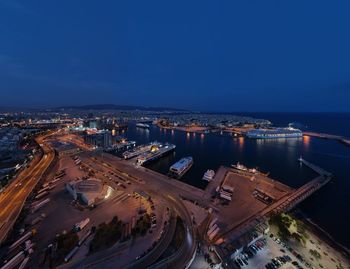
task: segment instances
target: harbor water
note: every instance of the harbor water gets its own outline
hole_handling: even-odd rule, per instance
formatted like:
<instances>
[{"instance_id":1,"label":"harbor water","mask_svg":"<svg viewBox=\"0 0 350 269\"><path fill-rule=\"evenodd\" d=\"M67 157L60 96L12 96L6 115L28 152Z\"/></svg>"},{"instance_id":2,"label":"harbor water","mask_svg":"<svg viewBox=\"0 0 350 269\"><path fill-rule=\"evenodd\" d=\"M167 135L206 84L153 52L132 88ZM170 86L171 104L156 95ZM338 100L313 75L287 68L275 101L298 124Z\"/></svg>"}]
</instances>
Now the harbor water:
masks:
<instances>
[{"instance_id":1,"label":"harbor water","mask_svg":"<svg viewBox=\"0 0 350 269\"><path fill-rule=\"evenodd\" d=\"M209 169L217 170L221 165L229 166L238 162L250 168L257 168L262 171L270 173L270 177L292 187L299 187L315 177L315 173L308 168L301 165L297 160L300 156L334 174L334 180L302 203L299 207L311 220L329 233L334 239L350 249L350 222L347 216L349 212L344 211L350 203L350 179L349 175L350 159L350 147L335 141L308 137L298 138L257 140L240 137L236 138L227 135L191 133L167 129L161 129L152 124L149 129L137 128L134 124L130 124L128 130L120 134L131 140L135 140L138 145L153 141L168 142L176 145L176 151L148 165L149 168L167 175L170 166L185 156L192 156L194 161L192 168L180 180L202 189L208 183L202 179L204 173ZM296 116L292 114L268 114L260 115L256 114L252 116L270 119L276 126L283 126L293 121L307 122L307 130L343 135L350 135L350 119L350 114L341 114L337 122L343 124L343 128L334 126L334 115L330 117L329 130L327 128L327 121L320 125L319 118L309 114ZM313 130L313 118L317 119Z\"/></svg>"}]
</instances>

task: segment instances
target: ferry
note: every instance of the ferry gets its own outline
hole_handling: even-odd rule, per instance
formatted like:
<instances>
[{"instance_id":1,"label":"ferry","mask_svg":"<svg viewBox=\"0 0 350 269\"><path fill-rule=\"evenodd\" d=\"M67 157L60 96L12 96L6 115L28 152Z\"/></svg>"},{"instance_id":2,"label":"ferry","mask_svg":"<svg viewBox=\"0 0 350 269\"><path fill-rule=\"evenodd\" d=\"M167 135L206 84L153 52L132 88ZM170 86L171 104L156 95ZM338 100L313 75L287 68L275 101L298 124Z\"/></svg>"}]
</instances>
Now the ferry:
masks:
<instances>
[{"instance_id":1,"label":"ferry","mask_svg":"<svg viewBox=\"0 0 350 269\"><path fill-rule=\"evenodd\" d=\"M111 146L111 147L105 149L106 152L117 151L122 151L123 149L126 150L130 148L131 147L135 147L136 143L136 141L126 141L124 142L120 142Z\"/></svg>"},{"instance_id":2,"label":"ferry","mask_svg":"<svg viewBox=\"0 0 350 269\"><path fill-rule=\"evenodd\" d=\"M254 129L250 131L247 132L246 135L248 138L259 139L288 138L297 138L302 137L303 134L301 130L290 127L286 128L282 128L266 129Z\"/></svg>"},{"instance_id":3,"label":"ferry","mask_svg":"<svg viewBox=\"0 0 350 269\"><path fill-rule=\"evenodd\" d=\"M237 170L250 173L255 174L266 176L270 175L268 174L270 173L264 173L255 168L247 168L247 167L243 165L238 162L237 161L237 165L233 164L230 166L234 168Z\"/></svg>"},{"instance_id":4,"label":"ferry","mask_svg":"<svg viewBox=\"0 0 350 269\"><path fill-rule=\"evenodd\" d=\"M174 178L179 179L192 167L193 163L193 158L191 157L185 157L183 158L171 166L169 170L169 176Z\"/></svg>"},{"instance_id":5,"label":"ferry","mask_svg":"<svg viewBox=\"0 0 350 269\"><path fill-rule=\"evenodd\" d=\"M153 145L155 145L160 144L156 142L152 142L150 143L145 145L141 145L130 150L126 151L122 154L125 160L133 158L140 155L149 150L150 150Z\"/></svg>"},{"instance_id":6,"label":"ferry","mask_svg":"<svg viewBox=\"0 0 350 269\"><path fill-rule=\"evenodd\" d=\"M141 128L149 129L150 127L150 125L143 123L138 123L137 122L136 127Z\"/></svg>"},{"instance_id":7,"label":"ferry","mask_svg":"<svg viewBox=\"0 0 350 269\"><path fill-rule=\"evenodd\" d=\"M174 144L170 144L166 143L164 144L158 143L153 145L152 145L150 149L138 156L137 159L136 164L139 165L144 165L157 159L175 150L176 146Z\"/></svg>"},{"instance_id":8,"label":"ferry","mask_svg":"<svg viewBox=\"0 0 350 269\"><path fill-rule=\"evenodd\" d=\"M207 181L209 182L213 179L215 175L215 171L213 170L208 169L204 174L203 178L202 179Z\"/></svg>"}]
</instances>

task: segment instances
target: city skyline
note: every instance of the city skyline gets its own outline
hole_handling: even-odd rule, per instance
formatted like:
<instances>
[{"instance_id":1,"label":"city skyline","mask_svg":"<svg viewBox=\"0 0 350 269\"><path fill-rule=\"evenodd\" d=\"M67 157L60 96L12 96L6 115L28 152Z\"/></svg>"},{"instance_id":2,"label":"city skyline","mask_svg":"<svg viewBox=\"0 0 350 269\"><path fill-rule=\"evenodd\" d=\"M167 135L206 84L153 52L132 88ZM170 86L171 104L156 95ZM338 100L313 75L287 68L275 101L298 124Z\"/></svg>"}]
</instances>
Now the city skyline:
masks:
<instances>
[{"instance_id":1,"label":"city skyline","mask_svg":"<svg viewBox=\"0 0 350 269\"><path fill-rule=\"evenodd\" d=\"M0 264L7 268L53 268L59 266L72 269L86 267L97 268L163 268L162 264L166 263L165 267L199 269L205 267L228 269L287 268L344 268L349 266L349 229L343 215L349 203L348 188L348 169L350 134L346 127L350 114L344 113L249 113L239 114L137 109L91 110L88 106L75 109L0 111L0 202L2 210L0 216Z\"/></svg>"}]
</instances>

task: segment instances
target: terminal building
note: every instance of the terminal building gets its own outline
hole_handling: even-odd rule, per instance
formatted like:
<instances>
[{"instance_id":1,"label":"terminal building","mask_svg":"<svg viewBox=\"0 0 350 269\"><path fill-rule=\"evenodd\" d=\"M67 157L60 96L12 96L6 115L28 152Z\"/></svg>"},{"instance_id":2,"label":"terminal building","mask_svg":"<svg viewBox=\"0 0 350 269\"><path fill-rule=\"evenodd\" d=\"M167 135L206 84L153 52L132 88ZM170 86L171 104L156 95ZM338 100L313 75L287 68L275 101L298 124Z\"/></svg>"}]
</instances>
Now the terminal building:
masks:
<instances>
[{"instance_id":1,"label":"terminal building","mask_svg":"<svg viewBox=\"0 0 350 269\"><path fill-rule=\"evenodd\" d=\"M111 131L106 130L102 130L94 133L86 133L84 137L85 144L86 143L97 147L108 148L112 146L112 135Z\"/></svg>"},{"instance_id":2,"label":"terminal building","mask_svg":"<svg viewBox=\"0 0 350 269\"><path fill-rule=\"evenodd\" d=\"M100 180L92 178L85 180L80 180L72 181L66 184L66 188L69 193L73 196L74 200L78 200L84 204L88 206L92 206L106 198L108 196L110 189L107 185L103 184Z\"/></svg>"}]
</instances>

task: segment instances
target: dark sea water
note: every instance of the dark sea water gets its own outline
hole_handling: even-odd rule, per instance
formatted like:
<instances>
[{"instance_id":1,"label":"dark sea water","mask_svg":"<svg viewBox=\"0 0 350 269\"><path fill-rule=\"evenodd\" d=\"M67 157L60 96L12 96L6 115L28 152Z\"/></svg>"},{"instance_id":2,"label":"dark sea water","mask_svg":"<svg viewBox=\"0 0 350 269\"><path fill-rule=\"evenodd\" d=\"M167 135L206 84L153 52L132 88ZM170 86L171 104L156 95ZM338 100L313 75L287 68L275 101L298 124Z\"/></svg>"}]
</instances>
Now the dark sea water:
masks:
<instances>
[{"instance_id":1,"label":"dark sea water","mask_svg":"<svg viewBox=\"0 0 350 269\"><path fill-rule=\"evenodd\" d=\"M131 140L135 140L138 145L152 141L169 142L177 146L175 152L149 165L148 167L159 172L166 174L170 166L181 158L187 156L194 156L194 165L181 180L197 187L204 188L206 184L201 178L207 169L217 169L222 165L230 165L239 162L249 167L256 167L265 172L270 172L270 177L293 187L299 187L315 177L315 173L306 167L300 165L297 160L300 156L313 163L322 167L335 175L335 179L329 184L314 194L298 207L314 222L329 233L334 239L350 249L350 148L336 141L305 137L296 139L256 140L245 138L234 138L230 136L222 136L215 134L190 134L185 132L162 129L152 125L150 130L137 128L133 123L129 128L123 135ZM342 135L350 137L350 114L317 114L313 113L303 114L281 113L253 113L248 115L268 119L276 126L285 126L291 122L298 122L307 126L307 130Z\"/></svg>"}]
</instances>

